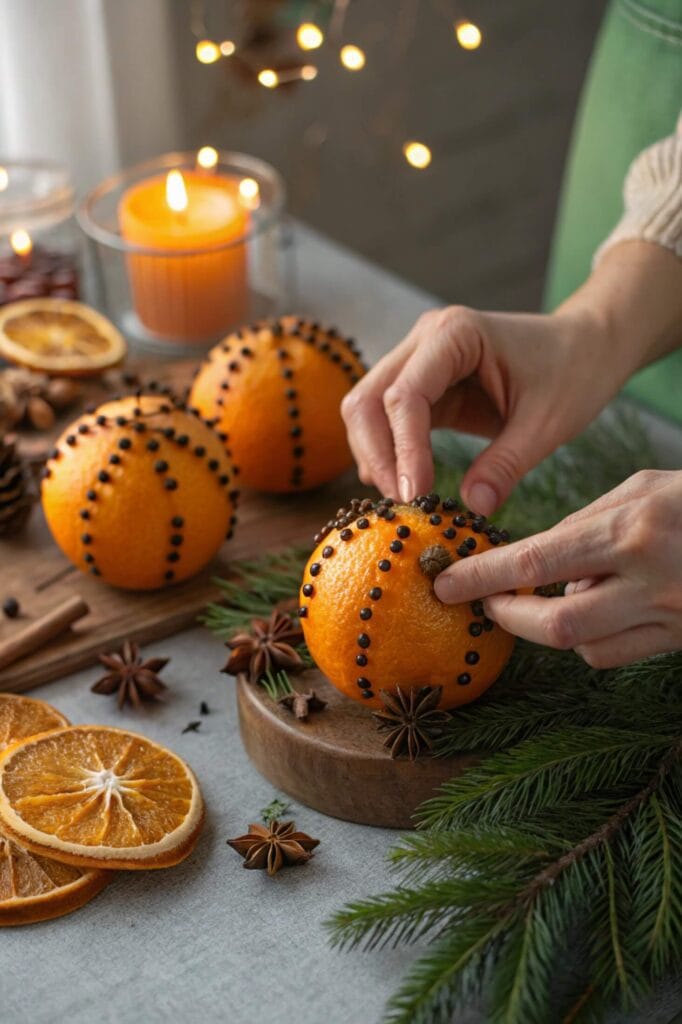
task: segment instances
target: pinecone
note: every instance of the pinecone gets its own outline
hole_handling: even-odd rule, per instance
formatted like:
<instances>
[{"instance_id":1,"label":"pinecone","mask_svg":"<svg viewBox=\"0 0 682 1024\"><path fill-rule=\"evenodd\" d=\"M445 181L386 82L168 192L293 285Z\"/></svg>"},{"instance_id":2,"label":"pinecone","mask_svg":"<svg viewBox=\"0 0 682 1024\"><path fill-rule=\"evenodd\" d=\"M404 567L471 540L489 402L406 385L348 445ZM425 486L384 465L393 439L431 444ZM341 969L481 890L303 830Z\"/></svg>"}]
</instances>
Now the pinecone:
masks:
<instances>
[{"instance_id":1,"label":"pinecone","mask_svg":"<svg viewBox=\"0 0 682 1024\"><path fill-rule=\"evenodd\" d=\"M31 511L35 498L32 475L29 468L16 450L15 441L0 437L0 537L16 534L25 526Z\"/></svg>"}]
</instances>

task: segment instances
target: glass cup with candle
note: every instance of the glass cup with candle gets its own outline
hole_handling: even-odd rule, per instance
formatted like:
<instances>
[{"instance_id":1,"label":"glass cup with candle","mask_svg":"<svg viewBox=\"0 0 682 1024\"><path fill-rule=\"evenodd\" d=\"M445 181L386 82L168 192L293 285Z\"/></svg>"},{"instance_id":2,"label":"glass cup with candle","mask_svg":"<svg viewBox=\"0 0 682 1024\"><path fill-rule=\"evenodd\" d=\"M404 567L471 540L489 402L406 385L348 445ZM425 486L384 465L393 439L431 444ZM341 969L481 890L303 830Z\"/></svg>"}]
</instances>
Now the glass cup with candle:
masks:
<instances>
[{"instance_id":1,"label":"glass cup with candle","mask_svg":"<svg viewBox=\"0 0 682 1024\"><path fill-rule=\"evenodd\" d=\"M72 299L80 297L80 236L74 217L74 194L67 168L44 161L5 161L0 156L0 306L16 300L49 296Z\"/></svg>"},{"instance_id":2,"label":"glass cup with candle","mask_svg":"<svg viewBox=\"0 0 682 1024\"><path fill-rule=\"evenodd\" d=\"M169 154L106 180L85 199L78 218L90 240L101 289L100 304L134 340L165 346L168 342L193 346L211 343L245 320L282 313L287 290L284 264L283 186L277 171L257 159L204 147L197 153Z\"/></svg>"}]
</instances>

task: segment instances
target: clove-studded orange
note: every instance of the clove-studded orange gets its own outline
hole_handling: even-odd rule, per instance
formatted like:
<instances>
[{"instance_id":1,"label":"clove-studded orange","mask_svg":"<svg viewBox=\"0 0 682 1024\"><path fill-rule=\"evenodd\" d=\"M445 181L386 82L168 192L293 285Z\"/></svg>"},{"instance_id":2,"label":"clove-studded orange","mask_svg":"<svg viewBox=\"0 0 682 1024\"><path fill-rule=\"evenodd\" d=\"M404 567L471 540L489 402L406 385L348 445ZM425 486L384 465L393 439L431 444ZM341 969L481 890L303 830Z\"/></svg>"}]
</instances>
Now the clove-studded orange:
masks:
<instances>
[{"instance_id":1,"label":"clove-studded orange","mask_svg":"<svg viewBox=\"0 0 682 1024\"><path fill-rule=\"evenodd\" d=\"M189 578L207 564L232 531L237 497L232 470L222 435L167 395L150 393L114 400L83 416L64 431L48 459L42 483L42 502L47 522L59 547L77 567L113 585L130 589L153 589Z\"/></svg>"},{"instance_id":2,"label":"clove-studded orange","mask_svg":"<svg viewBox=\"0 0 682 1024\"><path fill-rule=\"evenodd\" d=\"M313 488L331 480L350 467L352 460L340 411L341 400L365 371L354 341L342 337L334 328L325 329L313 322L288 316L237 330L212 349L194 381L188 402L229 435L230 450L243 485L266 492L288 492Z\"/></svg>"},{"instance_id":3,"label":"clove-studded orange","mask_svg":"<svg viewBox=\"0 0 682 1024\"><path fill-rule=\"evenodd\" d=\"M348 696L380 708L379 691L406 691L425 686L442 687L441 707L447 709L475 700L496 680L511 654L515 638L486 617L481 601L449 606L439 601L433 589L434 578L452 563L507 541L508 535L472 513L461 509L456 502L433 494L419 497L409 505L394 503L391 499L352 501L348 508L341 509L316 537L317 546L304 570L299 609L305 640L313 659L332 684Z\"/></svg>"}]
</instances>

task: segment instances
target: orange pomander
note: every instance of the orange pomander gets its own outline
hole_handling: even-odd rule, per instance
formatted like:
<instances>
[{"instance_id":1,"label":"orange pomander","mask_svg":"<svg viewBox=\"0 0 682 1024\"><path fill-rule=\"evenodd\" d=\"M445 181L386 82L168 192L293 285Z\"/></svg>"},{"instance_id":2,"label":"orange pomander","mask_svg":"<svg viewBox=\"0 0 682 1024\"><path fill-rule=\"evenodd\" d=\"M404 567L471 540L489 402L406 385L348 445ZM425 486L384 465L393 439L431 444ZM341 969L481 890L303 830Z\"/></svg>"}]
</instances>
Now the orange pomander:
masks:
<instances>
[{"instance_id":1,"label":"orange pomander","mask_svg":"<svg viewBox=\"0 0 682 1024\"><path fill-rule=\"evenodd\" d=\"M438 601L433 588L433 579L451 563L505 542L509 536L471 513L461 511L454 499L441 502L437 495L427 495L405 506L384 498L378 502L353 500L348 509L341 509L316 538L318 545L305 568L299 610L306 643L313 659L332 684L349 697L380 708L379 691L442 686L441 707L447 709L476 700L497 678L510 657L515 638L485 617L481 601L451 606Z\"/></svg>"},{"instance_id":2,"label":"orange pomander","mask_svg":"<svg viewBox=\"0 0 682 1024\"><path fill-rule=\"evenodd\" d=\"M265 492L289 492L316 487L337 477L353 463L340 410L342 399L365 371L353 341L341 338L334 328L325 330L315 323L289 316L238 330L212 349L194 381L188 402L229 436L230 449L244 485Z\"/></svg>"},{"instance_id":3,"label":"orange pomander","mask_svg":"<svg viewBox=\"0 0 682 1024\"><path fill-rule=\"evenodd\" d=\"M221 436L199 418L165 395L147 394L110 401L73 423L61 436L47 463L42 482L42 502L47 522L59 547L78 568L118 587L147 590L184 580L199 571L214 555L233 528L236 497L231 466Z\"/></svg>"}]
</instances>

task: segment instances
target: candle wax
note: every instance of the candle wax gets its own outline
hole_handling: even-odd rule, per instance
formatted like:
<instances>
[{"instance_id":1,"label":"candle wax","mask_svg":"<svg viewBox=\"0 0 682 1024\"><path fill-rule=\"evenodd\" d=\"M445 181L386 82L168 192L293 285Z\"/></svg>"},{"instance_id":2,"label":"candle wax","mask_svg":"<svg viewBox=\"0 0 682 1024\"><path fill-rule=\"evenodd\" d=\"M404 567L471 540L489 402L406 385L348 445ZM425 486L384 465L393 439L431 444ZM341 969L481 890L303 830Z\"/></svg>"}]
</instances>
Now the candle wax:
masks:
<instances>
[{"instance_id":1,"label":"candle wax","mask_svg":"<svg viewBox=\"0 0 682 1024\"><path fill-rule=\"evenodd\" d=\"M248 318L246 247L241 241L248 230L248 215L239 202L238 179L183 170L187 199L186 209L174 212L166 201L166 175L146 179L127 190L121 199L119 214L122 236L127 242L160 251L158 255L129 254L128 265L133 301L138 318L149 331L162 337L192 340L211 338ZM184 250L200 250L193 254Z\"/></svg>"}]
</instances>

